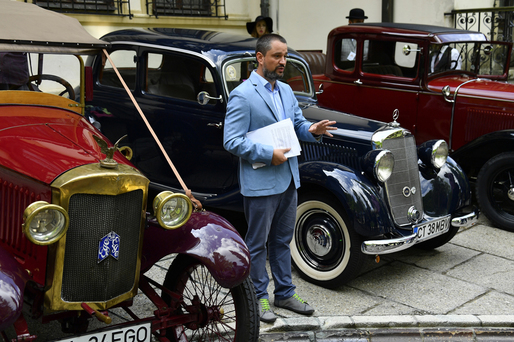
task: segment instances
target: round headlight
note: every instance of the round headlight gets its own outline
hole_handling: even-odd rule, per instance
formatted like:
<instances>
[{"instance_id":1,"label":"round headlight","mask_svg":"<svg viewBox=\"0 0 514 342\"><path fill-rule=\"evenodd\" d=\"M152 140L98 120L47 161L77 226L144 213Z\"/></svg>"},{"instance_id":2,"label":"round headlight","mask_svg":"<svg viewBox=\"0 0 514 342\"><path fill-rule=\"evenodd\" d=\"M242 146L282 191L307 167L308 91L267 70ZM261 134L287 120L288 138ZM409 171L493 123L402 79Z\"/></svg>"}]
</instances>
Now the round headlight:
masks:
<instances>
[{"instance_id":1,"label":"round headlight","mask_svg":"<svg viewBox=\"0 0 514 342\"><path fill-rule=\"evenodd\" d=\"M69 223L69 218L67 213L61 206L50 204L44 201L38 201L29 205L25 210L23 216L24 222L22 227L25 235L34 243L40 245L46 245L51 244L57 241L66 233Z\"/></svg>"},{"instance_id":2,"label":"round headlight","mask_svg":"<svg viewBox=\"0 0 514 342\"><path fill-rule=\"evenodd\" d=\"M175 229L180 227L187 222L191 215L193 206L191 201L185 194L174 193L170 191L164 191L155 197L153 204L154 213L159 223L163 228L170 229Z\"/></svg>"},{"instance_id":3,"label":"round headlight","mask_svg":"<svg viewBox=\"0 0 514 342\"><path fill-rule=\"evenodd\" d=\"M377 179L381 182L386 182L390 177L393 171L394 167L394 158L392 153L388 150L383 150L376 156L374 166L374 174Z\"/></svg>"},{"instance_id":4,"label":"round headlight","mask_svg":"<svg viewBox=\"0 0 514 342\"><path fill-rule=\"evenodd\" d=\"M437 141L436 141L432 148L432 154L431 159L432 165L436 168L440 169L446 163L448 155L449 152L447 143L443 140L439 140Z\"/></svg>"}]
</instances>

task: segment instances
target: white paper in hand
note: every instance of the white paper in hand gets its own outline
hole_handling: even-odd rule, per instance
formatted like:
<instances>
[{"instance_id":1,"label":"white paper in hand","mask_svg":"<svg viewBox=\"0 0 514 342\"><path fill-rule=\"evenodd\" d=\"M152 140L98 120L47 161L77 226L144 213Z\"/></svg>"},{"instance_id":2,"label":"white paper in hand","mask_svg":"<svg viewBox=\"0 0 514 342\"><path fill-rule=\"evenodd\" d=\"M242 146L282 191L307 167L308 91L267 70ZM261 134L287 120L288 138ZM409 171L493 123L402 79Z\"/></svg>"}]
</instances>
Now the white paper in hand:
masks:
<instances>
[{"instance_id":1,"label":"white paper in hand","mask_svg":"<svg viewBox=\"0 0 514 342\"><path fill-rule=\"evenodd\" d=\"M284 155L288 158L300 155L301 149L299 141L294 130L293 124L290 118L278 122L247 133L247 137L254 142L267 145L271 145L274 149L281 148L292 148ZM253 168L255 169L266 165L263 163L254 163Z\"/></svg>"}]
</instances>

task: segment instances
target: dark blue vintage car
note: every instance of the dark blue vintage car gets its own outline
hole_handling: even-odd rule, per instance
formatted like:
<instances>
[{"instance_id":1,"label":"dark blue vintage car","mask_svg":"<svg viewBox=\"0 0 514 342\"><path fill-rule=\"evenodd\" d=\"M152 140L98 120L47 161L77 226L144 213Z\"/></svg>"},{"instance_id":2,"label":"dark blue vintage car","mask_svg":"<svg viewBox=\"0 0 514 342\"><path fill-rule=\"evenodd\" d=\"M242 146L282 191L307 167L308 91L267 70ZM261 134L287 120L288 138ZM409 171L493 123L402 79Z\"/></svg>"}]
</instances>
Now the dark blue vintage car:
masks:
<instances>
[{"instance_id":1,"label":"dark blue vintage car","mask_svg":"<svg viewBox=\"0 0 514 342\"><path fill-rule=\"evenodd\" d=\"M429 141L417 147L413 135L398 125L402 113L391 114L392 123L388 124L318 107L310 70L304 60L294 51L290 51L284 79L293 89L307 119L314 121L325 119L337 120L334 138L324 137L322 143L302 143L300 162L301 182L295 232L291 245L293 262L302 276L313 283L328 287L337 287L359 274L364 256L391 253L411 247L436 248L448 242L460 228L475 224L478 214L470 204L470 188L466 177L459 166L449 157L447 144L441 140ZM205 207L242 211L237 174L238 159L223 149L223 126L227 101L231 90L246 79L255 67L255 39L211 31L157 28L116 31L101 38L111 43L110 53L112 59L184 181ZM94 97L90 107L93 119L100 123L102 132L113 142L128 134L121 144L126 155L150 180L153 193L168 189L180 191L181 186L116 76L114 67L99 54L86 62L93 67Z\"/></svg>"}]
</instances>

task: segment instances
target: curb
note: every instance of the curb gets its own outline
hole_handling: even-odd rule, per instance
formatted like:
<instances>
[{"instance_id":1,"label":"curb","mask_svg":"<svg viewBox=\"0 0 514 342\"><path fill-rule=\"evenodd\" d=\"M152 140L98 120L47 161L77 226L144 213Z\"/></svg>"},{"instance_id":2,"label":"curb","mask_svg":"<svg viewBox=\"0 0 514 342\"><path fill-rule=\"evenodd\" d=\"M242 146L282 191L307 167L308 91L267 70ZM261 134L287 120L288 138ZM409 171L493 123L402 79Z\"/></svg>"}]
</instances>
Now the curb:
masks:
<instances>
[{"instance_id":1,"label":"curb","mask_svg":"<svg viewBox=\"0 0 514 342\"><path fill-rule=\"evenodd\" d=\"M326 342L337 341L356 341L360 342L371 341L445 341L449 339L457 341L514 341L514 315L394 315L390 316L340 316L277 318L274 324L261 323L260 332L260 341L264 342L295 341L322 341Z\"/></svg>"}]
</instances>

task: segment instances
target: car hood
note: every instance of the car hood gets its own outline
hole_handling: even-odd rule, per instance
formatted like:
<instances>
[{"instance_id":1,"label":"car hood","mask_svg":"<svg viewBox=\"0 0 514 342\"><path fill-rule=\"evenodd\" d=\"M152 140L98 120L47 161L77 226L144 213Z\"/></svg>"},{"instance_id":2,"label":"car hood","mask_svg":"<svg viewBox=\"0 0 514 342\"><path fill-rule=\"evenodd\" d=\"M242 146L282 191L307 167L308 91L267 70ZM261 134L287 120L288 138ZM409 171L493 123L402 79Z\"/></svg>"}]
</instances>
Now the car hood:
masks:
<instances>
[{"instance_id":1,"label":"car hood","mask_svg":"<svg viewBox=\"0 0 514 342\"><path fill-rule=\"evenodd\" d=\"M58 176L66 171L85 164L97 163L105 157L92 135L106 139L99 133L82 117L62 109L37 106L0 105L0 165L45 183L49 184ZM120 153L113 158L120 163L131 165Z\"/></svg>"},{"instance_id":2,"label":"car hood","mask_svg":"<svg viewBox=\"0 0 514 342\"><path fill-rule=\"evenodd\" d=\"M347 139L358 142L362 142L368 145L370 144L373 133L386 124L379 121L364 118L342 112L332 110L320 107L316 105L311 105L302 109L304 117L314 122L326 119L336 121L335 127L337 127L337 131L330 131L334 136Z\"/></svg>"},{"instance_id":3,"label":"car hood","mask_svg":"<svg viewBox=\"0 0 514 342\"><path fill-rule=\"evenodd\" d=\"M503 100L514 101L514 84L486 79L464 77L455 75L453 76L441 77L430 81L427 87L431 90L440 93L443 87L450 85L452 95L457 87L461 86L458 91L458 96L468 96L493 99L496 100Z\"/></svg>"}]
</instances>

